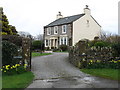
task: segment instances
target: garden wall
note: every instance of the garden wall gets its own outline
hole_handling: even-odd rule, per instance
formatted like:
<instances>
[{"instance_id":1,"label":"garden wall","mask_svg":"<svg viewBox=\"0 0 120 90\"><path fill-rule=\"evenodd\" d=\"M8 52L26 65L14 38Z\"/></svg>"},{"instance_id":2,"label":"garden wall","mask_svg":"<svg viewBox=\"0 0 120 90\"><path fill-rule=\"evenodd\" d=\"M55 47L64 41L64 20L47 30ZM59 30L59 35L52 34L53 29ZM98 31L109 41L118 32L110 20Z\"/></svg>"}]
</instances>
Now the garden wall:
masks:
<instances>
[{"instance_id":1,"label":"garden wall","mask_svg":"<svg viewBox=\"0 0 120 90\"><path fill-rule=\"evenodd\" d=\"M115 58L114 56L113 58L112 54L114 53L114 50L110 47L96 47L98 48L94 47L96 46L90 47L88 41L86 40L80 40L75 46L69 47L69 59L70 63L71 63L77 67L81 68L85 68L88 62L91 60L97 61L97 60L105 62L107 62Z\"/></svg>"}]
</instances>

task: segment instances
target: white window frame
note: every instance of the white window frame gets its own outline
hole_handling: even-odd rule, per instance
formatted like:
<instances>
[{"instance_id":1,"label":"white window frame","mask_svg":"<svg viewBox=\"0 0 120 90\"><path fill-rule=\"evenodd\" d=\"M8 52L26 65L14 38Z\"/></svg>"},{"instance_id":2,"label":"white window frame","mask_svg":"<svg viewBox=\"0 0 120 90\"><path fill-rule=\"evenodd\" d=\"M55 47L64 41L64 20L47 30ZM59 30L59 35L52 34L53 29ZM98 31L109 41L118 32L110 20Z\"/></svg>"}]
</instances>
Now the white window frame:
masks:
<instances>
[{"instance_id":1,"label":"white window frame","mask_svg":"<svg viewBox=\"0 0 120 90\"><path fill-rule=\"evenodd\" d=\"M47 38L45 41L45 47L48 47L49 42Z\"/></svg>"},{"instance_id":2,"label":"white window frame","mask_svg":"<svg viewBox=\"0 0 120 90\"><path fill-rule=\"evenodd\" d=\"M58 26L55 26L54 29L54 34L59 34L58 33ZM56 32L57 30L57 33Z\"/></svg>"},{"instance_id":3,"label":"white window frame","mask_svg":"<svg viewBox=\"0 0 120 90\"><path fill-rule=\"evenodd\" d=\"M62 25L62 33L66 33L67 31L67 25ZM64 32L64 30L65 30L65 31Z\"/></svg>"},{"instance_id":4,"label":"white window frame","mask_svg":"<svg viewBox=\"0 0 120 90\"><path fill-rule=\"evenodd\" d=\"M67 42L68 38L66 37L60 37L60 41L59 45L63 45L61 44L66 45L68 44L68 40ZM66 39L66 43L65 41Z\"/></svg>"},{"instance_id":5,"label":"white window frame","mask_svg":"<svg viewBox=\"0 0 120 90\"><path fill-rule=\"evenodd\" d=\"M47 35L51 35L51 27L48 27L47 30Z\"/></svg>"}]
</instances>

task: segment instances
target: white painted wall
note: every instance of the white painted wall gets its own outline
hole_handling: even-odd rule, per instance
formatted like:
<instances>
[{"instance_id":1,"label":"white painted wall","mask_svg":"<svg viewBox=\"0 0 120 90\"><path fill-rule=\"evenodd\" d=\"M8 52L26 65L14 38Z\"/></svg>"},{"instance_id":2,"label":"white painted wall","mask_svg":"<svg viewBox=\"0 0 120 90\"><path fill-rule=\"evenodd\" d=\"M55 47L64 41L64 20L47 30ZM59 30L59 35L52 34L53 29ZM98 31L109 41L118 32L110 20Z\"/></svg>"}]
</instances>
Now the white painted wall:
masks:
<instances>
[{"instance_id":1,"label":"white painted wall","mask_svg":"<svg viewBox=\"0 0 120 90\"><path fill-rule=\"evenodd\" d=\"M74 46L78 41L82 39L86 39L93 40L95 36L99 36L100 34L101 28L93 19L90 15L91 14L85 14L84 16L77 20L73 22L73 40L72 45ZM89 27L87 27L88 25L87 24L87 20L89 20Z\"/></svg>"}]
</instances>

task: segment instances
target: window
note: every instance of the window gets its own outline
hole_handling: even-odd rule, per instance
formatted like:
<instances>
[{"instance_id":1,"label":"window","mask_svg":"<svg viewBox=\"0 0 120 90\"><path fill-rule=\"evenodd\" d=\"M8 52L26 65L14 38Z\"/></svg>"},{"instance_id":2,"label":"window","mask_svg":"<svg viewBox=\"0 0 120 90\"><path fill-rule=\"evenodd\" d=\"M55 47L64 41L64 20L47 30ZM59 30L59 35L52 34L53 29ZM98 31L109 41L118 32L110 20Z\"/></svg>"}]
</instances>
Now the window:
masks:
<instances>
[{"instance_id":1,"label":"window","mask_svg":"<svg viewBox=\"0 0 120 90\"><path fill-rule=\"evenodd\" d=\"M47 35L50 35L51 33L51 28L49 26L47 29Z\"/></svg>"},{"instance_id":2,"label":"window","mask_svg":"<svg viewBox=\"0 0 120 90\"><path fill-rule=\"evenodd\" d=\"M60 45L65 44L63 45L67 45L67 37L61 37L60 40Z\"/></svg>"},{"instance_id":3,"label":"window","mask_svg":"<svg viewBox=\"0 0 120 90\"><path fill-rule=\"evenodd\" d=\"M48 45L48 40L46 38L45 43L47 47Z\"/></svg>"},{"instance_id":4,"label":"window","mask_svg":"<svg viewBox=\"0 0 120 90\"><path fill-rule=\"evenodd\" d=\"M64 37L64 43L66 46L66 37Z\"/></svg>"},{"instance_id":5,"label":"window","mask_svg":"<svg viewBox=\"0 0 120 90\"><path fill-rule=\"evenodd\" d=\"M58 26L55 26L54 29L54 34L58 34Z\"/></svg>"},{"instance_id":6,"label":"window","mask_svg":"<svg viewBox=\"0 0 120 90\"><path fill-rule=\"evenodd\" d=\"M63 43L63 38L61 38L61 46Z\"/></svg>"},{"instance_id":7,"label":"window","mask_svg":"<svg viewBox=\"0 0 120 90\"><path fill-rule=\"evenodd\" d=\"M67 25L63 25L62 28L62 33L66 33L67 29Z\"/></svg>"}]
</instances>

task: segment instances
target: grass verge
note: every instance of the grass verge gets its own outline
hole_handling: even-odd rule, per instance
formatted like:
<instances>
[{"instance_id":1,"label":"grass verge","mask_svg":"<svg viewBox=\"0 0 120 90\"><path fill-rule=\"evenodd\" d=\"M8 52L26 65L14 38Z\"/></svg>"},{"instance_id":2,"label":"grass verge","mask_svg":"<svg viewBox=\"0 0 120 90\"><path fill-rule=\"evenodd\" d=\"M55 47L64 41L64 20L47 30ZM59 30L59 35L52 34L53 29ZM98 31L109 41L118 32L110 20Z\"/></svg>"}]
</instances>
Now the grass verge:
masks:
<instances>
[{"instance_id":1,"label":"grass verge","mask_svg":"<svg viewBox=\"0 0 120 90\"><path fill-rule=\"evenodd\" d=\"M26 72L21 74L9 75L10 76L6 75L2 76L2 86L3 90L5 89L3 88L26 88L32 81L34 77L34 76L32 72Z\"/></svg>"},{"instance_id":2,"label":"grass verge","mask_svg":"<svg viewBox=\"0 0 120 90\"><path fill-rule=\"evenodd\" d=\"M32 52L32 57L42 56L47 55L51 55L53 53L44 53Z\"/></svg>"},{"instance_id":3,"label":"grass verge","mask_svg":"<svg viewBox=\"0 0 120 90\"><path fill-rule=\"evenodd\" d=\"M117 69L80 69L82 72L93 75L94 76L102 77L105 78L113 80L117 80L120 81L120 79L119 70Z\"/></svg>"}]
</instances>

